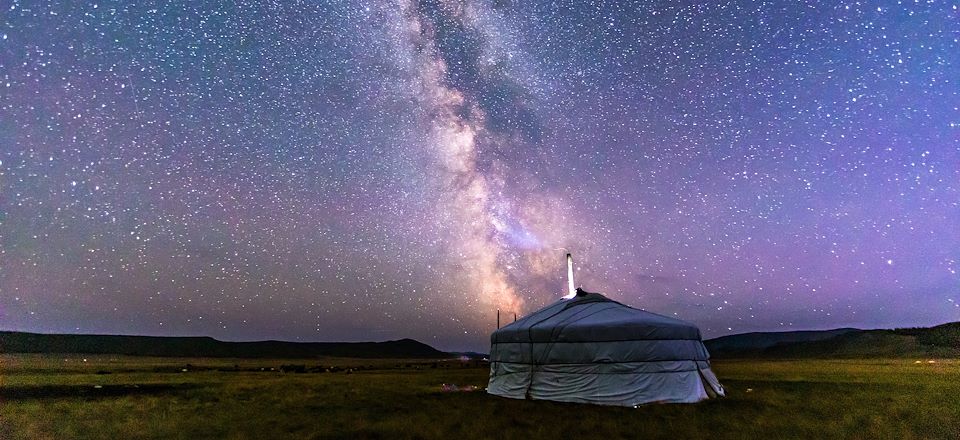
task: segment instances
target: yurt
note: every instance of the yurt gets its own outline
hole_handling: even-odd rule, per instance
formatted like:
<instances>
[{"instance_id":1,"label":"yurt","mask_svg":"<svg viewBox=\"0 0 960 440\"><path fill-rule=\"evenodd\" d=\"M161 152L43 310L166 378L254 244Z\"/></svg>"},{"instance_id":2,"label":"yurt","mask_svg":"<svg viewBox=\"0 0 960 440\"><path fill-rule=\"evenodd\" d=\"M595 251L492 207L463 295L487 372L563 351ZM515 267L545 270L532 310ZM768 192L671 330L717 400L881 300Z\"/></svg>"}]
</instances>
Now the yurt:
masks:
<instances>
[{"instance_id":1,"label":"yurt","mask_svg":"<svg viewBox=\"0 0 960 440\"><path fill-rule=\"evenodd\" d=\"M491 337L489 393L508 398L558 401L621 406L633 406L650 403L691 403L725 394L724 390L711 370L708 353L702 342L699 329L692 324L630 307L599 294L577 289L574 294L495 331Z\"/></svg>"}]
</instances>

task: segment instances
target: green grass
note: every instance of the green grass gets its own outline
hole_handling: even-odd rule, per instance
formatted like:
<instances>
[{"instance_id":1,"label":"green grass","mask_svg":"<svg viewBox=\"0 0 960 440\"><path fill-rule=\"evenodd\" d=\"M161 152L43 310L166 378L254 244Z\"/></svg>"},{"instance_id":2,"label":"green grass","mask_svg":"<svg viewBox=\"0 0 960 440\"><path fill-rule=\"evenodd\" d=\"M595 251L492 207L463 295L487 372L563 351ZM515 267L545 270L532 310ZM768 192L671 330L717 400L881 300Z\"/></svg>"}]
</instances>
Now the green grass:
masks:
<instances>
[{"instance_id":1,"label":"green grass","mask_svg":"<svg viewBox=\"0 0 960 440\"><path fill-rule=\"evenodd\" d=\"M327 360L281 361L95 357L84 362L74 354L65 361L63 356L3 356L0 395L0 439L147 438L157 439L404 438L573 438L756 439L762 438L915 439L960 439L960 361L866 360L716 361L713 367L728 391L728 397L692 405L650 405L636 409L512 400L490 396L483 392L441 393L442 383L484 386L488 370L462 367L458 362L410 366L408 361ZM296 363L364 367L363 371L296 374L258 370L283 364ZM174 372L189 362L194 371ZM241 371L216 371L237 366Z\"/></svg>"}]
</instances>

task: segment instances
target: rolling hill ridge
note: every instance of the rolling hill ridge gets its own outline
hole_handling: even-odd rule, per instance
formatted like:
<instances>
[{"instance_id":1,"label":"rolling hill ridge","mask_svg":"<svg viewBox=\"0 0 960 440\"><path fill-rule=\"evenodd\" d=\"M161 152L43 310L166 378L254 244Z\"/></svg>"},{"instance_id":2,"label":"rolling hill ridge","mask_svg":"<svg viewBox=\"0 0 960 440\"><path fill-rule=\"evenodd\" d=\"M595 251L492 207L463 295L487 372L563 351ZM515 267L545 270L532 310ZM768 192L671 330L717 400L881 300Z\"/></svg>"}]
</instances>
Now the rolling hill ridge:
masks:
<instances>
[{"instance_id":1,"label":"rolling hill ridge","mask_svg":"<svg viewBox=\"0 0 960 440\"><path fill-rule=\"evenodd\" d=\"M821 331L759 332L725 336L703 341L713 358L853 358L876 357L960 357L960 321L927 328L913 328L866 330L847 328Z\"/></svg>"},{"instance_id":2,"label":"rolling hill ridge","mask_svg":"<svg viewBox=\"0 0 960 440\"><path fill-rule=\"evenodd\" d=\"M50 353L107 354L167 357L272 358L347 357L362 358L408 358L439 359L460 355L442 352L428 345L412 339L378 342L296 342L274 341L238 342L220 341L210 337L164 337L108 335L44 334L0 330L0 353ZM912 328L867 330L848 328L818 331L758 332L730 335L703 341L713 358L854 358L879 357L960 357L960 321L927 328Z\"/></svg>"},{"instance_id":3,"label":"rolling hill ridge","mask_svg":"<svg viewBox=\"0 0 960 440\"><path fill-rule=\"evenodd\" d=\"M411 339L380 342L289 342L281 341L227 342L208 337L163 337L106 335L42 334L21 332L1 331L0 336L0 353L72 353L170 357L224 357L247 358L304 358L324 356L366 358L415 358L436 359L449 357L449 355L421 342Z\"/></svg>"}]
</instances>

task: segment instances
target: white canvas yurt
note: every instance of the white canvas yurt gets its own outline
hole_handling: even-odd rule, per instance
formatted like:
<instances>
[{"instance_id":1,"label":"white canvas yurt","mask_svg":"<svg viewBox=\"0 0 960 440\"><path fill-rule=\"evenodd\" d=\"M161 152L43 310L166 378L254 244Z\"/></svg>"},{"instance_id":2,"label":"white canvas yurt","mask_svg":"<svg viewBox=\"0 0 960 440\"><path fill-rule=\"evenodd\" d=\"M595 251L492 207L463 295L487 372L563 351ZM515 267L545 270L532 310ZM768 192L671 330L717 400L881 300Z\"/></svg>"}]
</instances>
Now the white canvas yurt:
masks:
<instances>
[{"instance_id":1,"label":"white canvas yurt","mask_svg":"<svg viewBox=\"0 0 960 440\"><path fill-rule=\"evenodd\" d=\"M624 406L632 406L649 403L690 403L725 394L723 389L710 368L709 355L702 342L699 329L690 323L629 307L597 293L590 293L577 289L574 294L499 329L492 334L490 358L491 366L488 393L509 398L545 400Z\"/></svg>"}]
</instances>

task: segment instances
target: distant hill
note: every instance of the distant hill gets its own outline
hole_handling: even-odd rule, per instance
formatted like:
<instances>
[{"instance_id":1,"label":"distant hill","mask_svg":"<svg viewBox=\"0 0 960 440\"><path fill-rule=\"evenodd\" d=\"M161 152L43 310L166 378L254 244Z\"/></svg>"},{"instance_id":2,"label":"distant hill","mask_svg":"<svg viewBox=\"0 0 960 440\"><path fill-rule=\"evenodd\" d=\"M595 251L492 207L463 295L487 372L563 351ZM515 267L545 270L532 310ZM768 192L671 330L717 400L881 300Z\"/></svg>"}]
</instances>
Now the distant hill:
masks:
<instances>
[{"instance_id":1,"label":"distant hill","mask_svg":"<svg viewBox=\"0 0 960 440\"><path fill-rule=\"evenodd\" d=\"M843 328L834 330L814 331L766 332L758 332L730 335L704 341L712 357L722 357L732 354L740 356L748 356L759 355L765 350L778 345L786 345L803 342L809 342L832 338L846 333L863 331L855 328Z\"/></svg>"},{"instance_id":2,"label":"distant hill","mask_svg":"<svg viewBox=\"0 0 960 440\"><path fill-rule=\"evenodd\" d=\"M307 358L324 356L366 358L445 358L451 356L419 341L409 339L381 342L311 342L307 343L276 341L238 342L226 342L207 337L166 337L99 335L48 334L0 331L0 353L56 353L111 354L139 356L181 357L289 358Z\"/></svg>"},{"instance_id":3,"label":"distant hill","mask_svg":"<svg viewBox=\"0 0 960 440\"><path fill-rule=\"evenodd\" d=\"M705 341L711 356L717 358L740 358L757 357L780 358L849 358L872 357L960 357L960 321L927 328L911 328L888 330L864 330L849 328L821 331L767 332L750 333L726 336Z\"/></svg>"}]
</instances>

